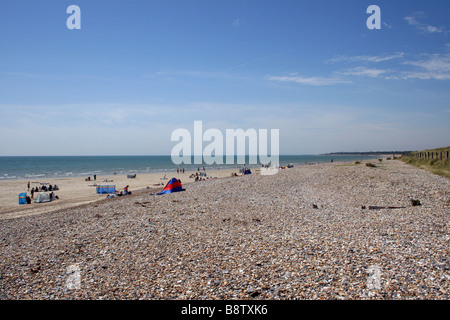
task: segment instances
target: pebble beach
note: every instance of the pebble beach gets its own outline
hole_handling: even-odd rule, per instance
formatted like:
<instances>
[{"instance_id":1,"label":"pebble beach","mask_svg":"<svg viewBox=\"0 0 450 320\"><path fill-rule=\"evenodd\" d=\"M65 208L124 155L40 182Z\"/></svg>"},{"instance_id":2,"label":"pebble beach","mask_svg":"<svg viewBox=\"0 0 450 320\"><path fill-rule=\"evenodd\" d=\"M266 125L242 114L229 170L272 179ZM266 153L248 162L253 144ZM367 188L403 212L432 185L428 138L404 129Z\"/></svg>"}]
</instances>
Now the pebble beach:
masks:
<instances>
[{"instance_id":1,"label":"pebble beach","mask_svg":"<svg viewBox=\"0 0 450 320\"><path fill-rule=\"evenodd\" d=\"M0 219L0 299L32 299L53 300L68 299L123 300L127 299L202 300L237 299L248 300L339 299L348 300L371 299L387 300L430 299L446 300L450 298L450 180L410 166L400 161L385 159L374 167L351 163L332 163L298 166L267 176L257 174L208 180L184 185L186 191L156 196L157 189L143 189L125 197L106 199L49 212ZM411 199L418 200L421 205L412 205Z\"/></svg>"}]
</instances>

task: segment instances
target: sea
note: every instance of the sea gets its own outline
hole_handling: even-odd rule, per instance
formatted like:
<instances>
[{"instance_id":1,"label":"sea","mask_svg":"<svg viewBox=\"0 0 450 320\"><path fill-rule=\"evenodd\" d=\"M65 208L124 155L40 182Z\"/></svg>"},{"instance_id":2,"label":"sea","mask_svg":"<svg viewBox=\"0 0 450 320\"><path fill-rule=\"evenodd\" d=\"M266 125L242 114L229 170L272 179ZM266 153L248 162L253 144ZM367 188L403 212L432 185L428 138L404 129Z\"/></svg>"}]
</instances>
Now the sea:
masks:
<instances>
[{"instance_id":1,"label":"sea","mask_svg":"<svg viewBox=\"0 0 450 320\"><path fill-rule=\"evenodd\" d=\"M249 168L261 167L261 163L255 164L249 164L249 159L247 155L246 160L246 164L239 164L236 157L233 164L227 164L224 157L224 164L210 163L213 161L206 161L201 164L194 164L194 159L192 158L191 164L186 164L176 165L172 160L171 156L157 156L154 155L150 156L0 156L0 181L11 180L34 180L49 178L86 177L92 176L113 175L148 173L159 173L172 172L183 168L187 171L196 171L199 169L212 170L251 167ZM285 166L289 164L296 166L320 163L348 161L358 161L377 158L376 156L362 155L279 155L279 161L280 165Z\"/></svg>"}]
</instances>

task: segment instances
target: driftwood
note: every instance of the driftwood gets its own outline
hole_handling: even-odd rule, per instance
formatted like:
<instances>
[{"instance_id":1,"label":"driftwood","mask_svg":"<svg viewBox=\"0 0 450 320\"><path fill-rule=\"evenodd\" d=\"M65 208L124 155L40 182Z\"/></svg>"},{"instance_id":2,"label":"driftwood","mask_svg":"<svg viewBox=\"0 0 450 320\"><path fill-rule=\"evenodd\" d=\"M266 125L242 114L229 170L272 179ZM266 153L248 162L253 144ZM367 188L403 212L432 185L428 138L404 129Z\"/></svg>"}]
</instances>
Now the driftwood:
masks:
<instances>
[{"instance_id":1,"label":"driftwood","mask_svg":"<svg viewBox=\"0 0 450 320\"><path fill-rule=\"evenodd\" d=\"M373 210L386 209L394 209L407 208L404 206L398 207L396 206L369 206L369 209ZM411 202L412 206L420 206L421 204L419 200L411 199ZM364 206L360 207L363 209L366 209L366 207Z\"/></svg>"},{"instance_id":2,"label":"driftwood","mask_svg":"<svg viewBox=\"0 0 450 320\"><path fill-rule=\"evenodd\" d=\"M405 207L399 207L391 206L387 207L383 206L369 206L369 209L372 210L387 209L394 209L407 208Z\"/></svg>"}]
</instances>

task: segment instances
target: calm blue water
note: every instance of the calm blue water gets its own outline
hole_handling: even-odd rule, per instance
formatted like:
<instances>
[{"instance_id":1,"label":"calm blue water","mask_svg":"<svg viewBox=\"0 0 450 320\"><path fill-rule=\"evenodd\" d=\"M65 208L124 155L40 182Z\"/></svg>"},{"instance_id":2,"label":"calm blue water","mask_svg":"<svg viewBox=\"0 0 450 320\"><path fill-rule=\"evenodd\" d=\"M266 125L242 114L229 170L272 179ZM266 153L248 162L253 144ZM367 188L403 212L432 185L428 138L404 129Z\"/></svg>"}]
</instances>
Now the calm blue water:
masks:
<instances>
[{"instance_id":1,"label":"calm blue water","mask_svg":"<svg viewBox=\"0 0 450 320\"><path fill-rule=\"evenodd\" d=\"M176 171L177 168L184 168L188 171L196 171L199 166L202 170L203 165L206 169L229 168L242 168L244 165L231 165L223 164L219 165L215 164L211 165L204 164L200 165L195 164L178 166L173 163L170 156L53 156L49 157L43 156L36 157L0 157L0 180L17 179L38 180L42 178L85 177L96 175L98 176L116 174L148 173L157 172L165 172ZM286 165L290 163L297 165L303 165L307 163L319 163L330 162L332 158L335 162L340 161L352 161L377 158L373 156L351 156L347 155L343 156L313 155L284 155L280 157L280 165ZM249 165L252 167L258 167L261 165Z\"/></svg>"}]
</instances>

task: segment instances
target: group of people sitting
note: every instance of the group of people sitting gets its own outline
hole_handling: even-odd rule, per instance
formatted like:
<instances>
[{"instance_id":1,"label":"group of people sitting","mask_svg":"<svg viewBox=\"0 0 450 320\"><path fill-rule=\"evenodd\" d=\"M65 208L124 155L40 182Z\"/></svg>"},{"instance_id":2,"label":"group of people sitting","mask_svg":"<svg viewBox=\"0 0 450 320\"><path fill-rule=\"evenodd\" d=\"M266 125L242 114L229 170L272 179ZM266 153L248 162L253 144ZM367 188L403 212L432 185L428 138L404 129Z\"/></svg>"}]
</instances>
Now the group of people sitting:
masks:
<instances>
[{"instance_id":1,"label":"group of people sitting","mask_svg":"<svg viewBox=\"0 0 450 320\"><path fill-rule=\"evenodd\" d=\"M39 188L37 187L34 188L34 192L38 192L43 191L41 192L55 191L59 190L59 188L56 184L52 186L51 183L49 186L43 185Z\"/></svg>"},{"instance_id":2,"label":"group of people sitting","mask_svg":"<svg viewBox=\"0 0 450 320\"><path fill-rule=\"evenodd\" d=\"M50 183L47 187L47 185L43 185L39 187L36 186L36 187L31 188L30 192L31 194L31 199L35 198L34 197L34 194L38 192L47 192L51 191L51 193L50 195L54 194L53 191L55 191L59 190L59 188L56 184L52 186ZM57 199L57 196L56 197Z\"/></svg>"},{"instance_id":3,"label":"group of people sitting","mask_svg":"<svg viewBox=\"0 0 450 320\"><path fill-rule=\"evenodd\" d=\"M201 173L197 172L194 174L192 174L188 177L191 178L195 178L195 182L206 180L206 173Z\"/></svg>"},{"instance_id":4,"label":"group of people sitting","mask_svg":"<svg viewBox=\"0 0 450 320\"><path fill-rule=\"evenodd\" d=\"M123 191L118 192L116 191L115 193L109 194L108 193L107 198L111 198L123 196L127 195L131 195L132 194L130 190L129 192L129 185L127 185L124 189Z\"/></svg>"}]
</instances>

